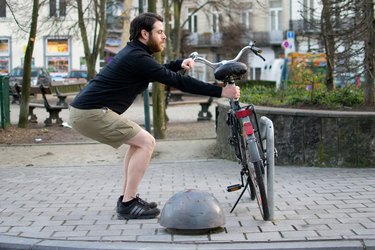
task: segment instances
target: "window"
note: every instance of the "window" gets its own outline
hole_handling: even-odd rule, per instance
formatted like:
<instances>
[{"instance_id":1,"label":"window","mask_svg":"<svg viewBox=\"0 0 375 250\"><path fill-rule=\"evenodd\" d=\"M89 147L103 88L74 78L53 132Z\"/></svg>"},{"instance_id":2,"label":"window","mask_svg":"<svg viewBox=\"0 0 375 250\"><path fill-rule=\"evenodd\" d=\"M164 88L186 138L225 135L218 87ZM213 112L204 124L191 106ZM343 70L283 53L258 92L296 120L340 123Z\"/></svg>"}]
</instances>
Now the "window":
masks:
<instances>
[{"instance_id":1,"label":"window","mask_svg":"<svg viewBox=\"0 0 375 250\"><path fill-rule=\"evenodd\" d=\"M270 30L273 31L282 30L282 12L281 1L277 0L279 1L271 1L270 4L269 15L270 13Z\"/></svg>"},{"instance_id":2,"label":"window","mask_svg":"<svg viewBox=\"0 0 375 250\"><path fill-rule=\"evenodd\" d=\"M10 42L10 38L0 38L0 75L9 73L10 65L10 48L9 50Z\"/></svg>"},{"instance_id":3,"label":"window","mask_svg":"<svg viewBox=\"0 0 375 250\"><path fill-rule=\"evenodd\" d=\"M9 56L9 40L5 38L0 38L0 56Z\"/></svg>"},{"instance_id":4,"label":"window","mask_svg":"<svg viewBox=\"0 0 375 250\"><path fill-rule=\"evenodd\" d=\"M0 0L0 17L6 17L6 0Z\"/></svg>"},{"instance_id":5,"label":"window","mask_svg":"<svg viewBox=\"0 0 375 250\"><path fill-rule=\"evenodd\" d=\"M303 18L307 20L315 19L314 18L313 14L314 10L314 1L312 0L303 0Z\"/></svg>"},{"instance_id":6,"label":"window","mask_svg":"<svg viewBox=\"0 0 375 250\"><path fill-rule=\"evenodd\" d=\"M221 18L221 14L219 13L213 13L212 18L212 31L213 33L217 33L220 32Z\"/></svg>"},{"instance_id":7,"label":"window","mask_svg":"<svg viewBox=\"0 0 375 250\"><path fill-rule=\"evenodd\" d=\"M47 53L50 54L55 54L66 53L69 51L68 40L66 39L48 39L47 44Z\"/></svg>"},{"instance_id":8,"label":"window","mask_svg":"<svg viewBox=\"0 0 375 250\"><path fill-rule=\"evenodd\" d=\"M50 0L50 17L57 17L66 16L66 4L67 0Z\"/></svg>"},{"instance_id":9,"label":"window","mask_svg":"<svg viewBox=\"0 0 375 250\"><path fill-rule=\"evenodd\" d=\"M241 17L241 23L243 24L246 29L252 29L252 10L244 10L243 12L242 10Z\"/></svg>"},{"instance_id":10,"label":"window","mask_svg":"<svg viewBox=\"0 0 375 250\"><path fill-rule=\"evenodd\" d=\"M189 31L192 33L197 33L198 31L198 20L197 20L198 18L196 13L192 14L190 14L191 13L195 11L195 9L189 9L189 19L188 26L189 24Z\"/></svg>"},{"instance_id":11,"label":"window","mask_svg":"<svg viewBox=\"0 0 375 250\"><path fill-rule=\"evenodd\" d=\"M52 76L56 74L66 73L69 71L70 67L69 68L70 62L70 40L67 38L47 38L46 41L46 64L48 68L48 70L51 74Z\"/></svg>"}]
</instances>

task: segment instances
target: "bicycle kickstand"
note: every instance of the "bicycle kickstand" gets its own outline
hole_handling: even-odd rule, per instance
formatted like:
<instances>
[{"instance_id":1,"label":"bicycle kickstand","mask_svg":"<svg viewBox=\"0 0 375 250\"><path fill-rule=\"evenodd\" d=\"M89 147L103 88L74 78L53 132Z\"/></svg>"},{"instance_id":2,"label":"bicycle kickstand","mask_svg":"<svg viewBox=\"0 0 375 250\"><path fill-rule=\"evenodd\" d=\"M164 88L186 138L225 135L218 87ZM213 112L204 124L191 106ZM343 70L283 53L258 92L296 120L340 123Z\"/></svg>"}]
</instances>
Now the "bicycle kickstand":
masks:
<instances>
[{"instance_id":1,"label":"bicycle kickstand","mask_svg":"<svg viewBox=\"0 0 375 250\"><path fill-rule=\"evenodd\" d=\"M247 180L246 185L245 185L243 190L238 198L236 202L232 208L230 212L231 213L232 213L240 200L241 199L249 184L249 180Z\"/></svg>"}]
</instances>

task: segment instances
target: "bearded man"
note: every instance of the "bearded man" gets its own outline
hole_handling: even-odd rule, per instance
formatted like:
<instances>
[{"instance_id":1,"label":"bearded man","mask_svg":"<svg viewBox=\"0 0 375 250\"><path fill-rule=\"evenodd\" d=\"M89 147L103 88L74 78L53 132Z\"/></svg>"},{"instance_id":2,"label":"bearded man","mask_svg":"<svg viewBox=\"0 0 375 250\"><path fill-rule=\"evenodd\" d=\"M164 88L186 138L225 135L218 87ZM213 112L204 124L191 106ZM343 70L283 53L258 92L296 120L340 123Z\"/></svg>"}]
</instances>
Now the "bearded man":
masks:
<instances>
[{"instance_id":1,"label":"bearded man","mask_svg":"<svg viewBox=\"0 0 375 250\"><path fill-rule=\"evenodd\" d=\"M138 196L138 188L145 173L148 168L155 145L155 139L151 134L134 122L126 118L126 111L134 101L136 97L148 87L149 82L159 82L182 91L202 95L216 97L239 98L240 94L239 88L229 85L224 88L200 81L187 75L181 75L176 72L182 69L189 70L194 66L194 62L191 58L178 60L162 65L157 62L152 56L153 53L164 51L166 37L162 17L153 13L144 13L132 20L130 27L130 42L113 58L112 62L102 69L74 99L70 107L70 123L73 128L83 135L102 143L109 145L116 149L125 144L130 145L124 157L124 175L121 193L117 201L117 212L119 217L123 219L149 219L157 217L160 212L156 202L147 202Z\"/></svg>"}]
</instances>

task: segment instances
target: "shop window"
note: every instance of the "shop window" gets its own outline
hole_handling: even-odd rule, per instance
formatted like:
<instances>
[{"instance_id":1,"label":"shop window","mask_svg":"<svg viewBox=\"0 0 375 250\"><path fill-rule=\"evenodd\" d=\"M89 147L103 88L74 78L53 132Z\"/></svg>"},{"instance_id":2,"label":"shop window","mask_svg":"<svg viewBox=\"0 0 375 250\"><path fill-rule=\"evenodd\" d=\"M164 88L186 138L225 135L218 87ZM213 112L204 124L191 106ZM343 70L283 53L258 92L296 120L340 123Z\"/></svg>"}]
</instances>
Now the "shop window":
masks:
<instances>
[{"instance_id":1,"label":"shop window","mask_svg":"<svg viewBox=\"0 0 375 250\"><path fill-rule=\"evenodd\" d=\"M0 56L8 56L9 54L9 43L8 39L1 39L0 37Z\"/></svg>"},{"instance_id":2,"label":"shop window","mask_svg":"<svg viewBox=\"0 0 375 250\"><path fill-rule=\"evenodd\" d=\"M48 57L47 59L47 63L48 71L52 73L58 73L56 72L67 73L69 70L69 62L68 57Z\"/></svg>"},{"instance_id":3,"label":"shop window","mask_svg":"<svg viewBox=\"0 0 375 250\"><path fill-rule=\"evenodd\" d=\"M9 39L0 38L0 75L8 74L10 69L10 56L9 43Z\"/></svg>"},{"instance_id":4,"label":"shop window","mask_svg":"<svg viewBox=\"0 0 375 250\"><path fill-rule=\"evenodd\" d=\"M52 76L56 75L63 76L69 71L70 67L70 54L69 39L67 38L47 38L46 43L46 63L48 70L51 74Z\"/></svg>"},{"instance_id":5,"label":"shop window","mask_svg":"<svg viewBox=\"0 0 375 250\"><path fill-rule=\"evenodd\" d=\"M67 53L69 52L69 48L68 39L49 39L47 42L47 53L50 54L54 54Z\"/></svg>"},{"instance_id":6,"label":"shop window","mask_svg":"<svg viewBox=\"0 0 375 250\"><path fill-rule=\"evenodd\" d=\"M9 72L9 58L7 57L0 57L0 75L7 75Z\"/></svg>"}]
</instances>

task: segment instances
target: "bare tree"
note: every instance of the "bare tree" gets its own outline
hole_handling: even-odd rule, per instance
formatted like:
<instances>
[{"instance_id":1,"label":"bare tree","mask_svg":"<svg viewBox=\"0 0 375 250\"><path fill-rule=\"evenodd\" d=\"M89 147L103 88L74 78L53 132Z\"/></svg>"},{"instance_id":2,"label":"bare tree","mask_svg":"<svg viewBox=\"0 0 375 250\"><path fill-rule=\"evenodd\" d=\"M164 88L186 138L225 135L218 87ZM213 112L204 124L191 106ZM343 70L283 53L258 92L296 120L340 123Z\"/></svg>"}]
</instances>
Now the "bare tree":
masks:
<instances>
[{"instance_id":1,"label":"bare tree","mask_svg":"<svg viewBox=\"0 0 375 250\"><path fill-rule=\"evenodd\" d=\"M375 106L374 89L374 84L375 70L374 66L375 54L375 31L374 8L374 2L371 0L364 0L363 9L365 19L365 23L367 32L365 36L365 59L364 57L365 65L365 80L364 93L365 105L370 106Z\"/></svg>"},{"instance_id":2,"label":"bare tree","mask_svg":"<svg viewBox=\"0 0 375 250\"><path fill-rule=\"evenodd\" d=\"M33 0L30 31L28 42L26 48L24 63L23 70L23 76L22 93L20 109L19 120L18 127L22 128L26 128L28 125L29 100L30 90L30 84L25 84L31 82L31 76L32 56L37 32L38 16L38 12L40 7L39 0Z\"/></svg>"},{"instance_id":3,"label":"bare tree","mask_svg":"<svg viewBox=\"0 0 375 250\"><path fill-rule=\"evenodd\" d=\"M203 11L207 16L212 13L205 7L209 6L216 10L221 10L229 16L231 12L230 10L236 5L236 1L220 1L210 0L202 2L196 0L196 6L194 9L186 19L182 21L181 18L181 9L184 3L184 0L172 0L173 4L174 27L171 33L173 49L174 53L175 51L174 58L179 57L182 50L181 46L182 42L183 34L182 29L189 20L191 20L192 16L197 13Z\"/></svg>"},{"instance_id":4,"label":"bare tree","mask_svg":"<svg viewBox=\"0 0 375 250\"><path fill-rule=\"evenodd\" d=\"M339 79L345 82L353 82L355 78L358 80L361 75L365 77L364 89L365 105L374 106L374 58L375 38L374 9L374 2L370 0L322 0L322 11L320 17L315 18L320 21L321 35L324 42L324 47L327 57L327 74L326 83L327 89L331 90L335 88L334 78ZM313 22L308 25L312 27L318 23ZM303 21L308 22L308 20Z\"/></svg>"},{"instance_id":5,"label":"bare tree","mask_svg":"<svg viewBox=\"0 0 375 250\"><path fill-rule=\"evenodd\" d=\"M96 63L99 56L103 57L105 46L107 31L107 21L106 16L107 4L107 0L92 0L88 1L84 0L60 0L60 7L64 7L57 12L55 9L54 5L48 1L50 15L44 15L40 21L41 25L38 29L48 36L70 36L74 39L78 39L82 40L88 75L88 80L94 77L96 72L95 71Z\"/></svg>"},{"instance_id":6,"label":"bare tree","mask_svg":"<svg viewBox=\"0 0 375 250\"><path fill-rule=\"evenodd\" d=\"M95 66L99 55L103 55L105 47L106 36L107 32L106 11L106 0L95 0L91 1L92 6L91 6L94 14L93 18L95 19L93 30L93 44L90 48L89 37L87 30L87 25L85 22L85 11L82 4L82 0L77 0L78 14L79 26L83 43L85 56L87 65L88 78L93 78L95 74Z\"/></svg>"},{"instance_id":7,"label":"bare tree","mask_svg":"<svg viewBox=\"0 0 375 250\"><path fill-rule=\"evenodd\" d=\"M245 26L240 23L232 23L230 24L222 27L222 37L221 50L225 58L234 58L240 49L250 42L250 38L249 33Z\"/></svg>"},{"instance_id":8,"label":"bare tree","mask_svg":"<svg viewBox=\"0 0 375 250\"><path fill-rule=\"evenodd\" d=\"M321 24L321 31L324 43L325 50L326 52L327 66L326 83L325 83L328 90L333 90L335 87L334 82L335 48L335 40L333 27L331 19L332 15L331 11L333 10L329 7L330 0L322 0L323 8L322 7Z\"/></svg>"}]
</instances>

